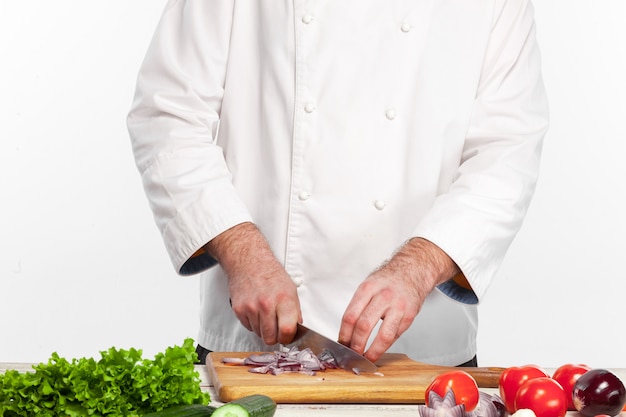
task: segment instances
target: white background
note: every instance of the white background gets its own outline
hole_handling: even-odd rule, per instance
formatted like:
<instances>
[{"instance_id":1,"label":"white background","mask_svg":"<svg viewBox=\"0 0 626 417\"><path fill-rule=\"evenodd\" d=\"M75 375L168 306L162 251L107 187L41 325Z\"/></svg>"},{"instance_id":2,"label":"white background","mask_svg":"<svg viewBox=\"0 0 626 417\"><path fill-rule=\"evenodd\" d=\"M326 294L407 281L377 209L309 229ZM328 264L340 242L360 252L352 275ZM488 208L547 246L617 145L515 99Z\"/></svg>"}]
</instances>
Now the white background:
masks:
<instances>
[{"instance_id":1,"label":"white background","mask_svg":"<svg viewBox=\"0 0 626 417\"><path fill-rule=\"evenodd\" d=\"M149 211L131 153L124 120L132 99L136 74L165 1L149 0L84 1L80 0L0 0L0 361L46 361L54 351L65 357L99 356L99 352L113 346L142 348L147 357L196 334L198 309L197 278L175 275ZM552 368L566 362L582 362L597 367L626 367L626 273L624 269L626 225L624 201L626 169L626 2L622 0L535 0L538 35L544 58L544 75L551 102L552 124L545 143L541 178L528 217L484 303L480 307L479 360L482 365L506 366L533 363Z\"/></svg>"}]
</instances>

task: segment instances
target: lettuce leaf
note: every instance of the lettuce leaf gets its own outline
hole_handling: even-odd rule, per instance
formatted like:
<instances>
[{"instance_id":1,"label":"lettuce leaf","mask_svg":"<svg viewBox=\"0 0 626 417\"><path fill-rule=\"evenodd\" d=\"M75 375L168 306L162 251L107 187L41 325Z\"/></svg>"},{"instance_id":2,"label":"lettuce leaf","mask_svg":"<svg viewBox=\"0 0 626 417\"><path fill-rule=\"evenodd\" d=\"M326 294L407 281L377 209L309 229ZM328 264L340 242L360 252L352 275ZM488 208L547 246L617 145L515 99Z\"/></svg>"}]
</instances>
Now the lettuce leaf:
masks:
<instances>
[{"instance_id":1,"label":"lettuce leaf","mask_svg":"<svg viewBox=\"0 0 626 417\"><path fill-rule=\"evenodd\" d=\"M210 400L209 393L201 391L199 374L194 367L197 357L193 341L190 337L180 346L170 347L150 360L142 358L142 351L133 348L126 350L113 348L100 352L101 359L86 358L67 360L54 352L48 362L33 366L33 372L21 373L12 369L0 375L0 416L6 417L21 416L71 416L139 416L177 405L196 404L208 404Z\"/></svg>"}]
</instances>

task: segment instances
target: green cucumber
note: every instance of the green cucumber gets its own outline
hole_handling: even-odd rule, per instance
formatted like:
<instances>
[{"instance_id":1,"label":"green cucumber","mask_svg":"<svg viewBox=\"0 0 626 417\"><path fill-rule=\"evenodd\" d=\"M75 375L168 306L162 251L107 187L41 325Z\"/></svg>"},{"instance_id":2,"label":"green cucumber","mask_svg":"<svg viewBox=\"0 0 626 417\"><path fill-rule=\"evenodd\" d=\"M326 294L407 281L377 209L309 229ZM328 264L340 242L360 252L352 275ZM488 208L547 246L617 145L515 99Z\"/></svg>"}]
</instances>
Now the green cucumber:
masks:
<instances>
[{"instance_id":1,"label":"green cucumber","mask_svg":"<svg viewBox=\"0 0 626 417\"><path fill-rule=\"evenodd\" d=\"M224 404L216 409L212 415L212 417L271 417L275 414L277 406L273 399L265 395L256 394L236 399Z\"/></svg>"},{"instance_id":2,"label":"green cucumber","mask_svg":"<svg viewBox=\"0 0 626 417\"><path fill-rule=\"evenodd\" d=\"M217 407L199 404L190 404L188 405L181 405L169 407L161 411L150 413L143 416L144 417L208 417L212 416Z\"/></svg>"}]
</instances>

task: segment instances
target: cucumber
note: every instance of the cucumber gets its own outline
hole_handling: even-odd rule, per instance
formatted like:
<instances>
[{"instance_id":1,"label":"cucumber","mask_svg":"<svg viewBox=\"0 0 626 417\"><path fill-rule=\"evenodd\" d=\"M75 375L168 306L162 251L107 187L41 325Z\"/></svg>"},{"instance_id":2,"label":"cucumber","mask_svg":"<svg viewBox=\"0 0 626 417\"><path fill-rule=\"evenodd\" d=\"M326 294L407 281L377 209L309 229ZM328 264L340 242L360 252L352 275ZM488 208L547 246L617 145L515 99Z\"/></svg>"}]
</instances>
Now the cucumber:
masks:
<instances>
[{"instance_id":1,"label":"cucumber","mask_svg":"<svg viewBox=\"0 0 626 417\"><path fill-rule=\"evenodd\" d=\"M212 417L271 417L275 414L277 406L275 402L269 397L264 395L254 394L231 401L217 408L212 415Z\"/></svg>"},{"instance_id":2,"label":"cucumber","mask_svg":"<svg viewBox=\"0 0 626 417\"><path fill-rule=\"evenodd\" d=\"M189 405L181 405L169 407L161 411L150 413L143 416L144 417L208 417L212 416L217 407L199 404L191 404Z\"/></svg>"}]
</instances>

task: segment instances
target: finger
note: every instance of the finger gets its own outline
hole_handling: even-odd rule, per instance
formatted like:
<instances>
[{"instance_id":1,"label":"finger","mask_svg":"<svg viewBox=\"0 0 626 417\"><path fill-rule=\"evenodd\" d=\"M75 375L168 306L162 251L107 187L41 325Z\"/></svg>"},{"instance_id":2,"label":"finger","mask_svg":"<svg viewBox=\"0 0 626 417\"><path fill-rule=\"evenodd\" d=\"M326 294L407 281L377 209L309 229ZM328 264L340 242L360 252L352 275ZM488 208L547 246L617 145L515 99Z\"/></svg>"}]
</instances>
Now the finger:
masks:
<instances>
[{"instance_id":1,"label":"finger","mask_svg":"<svg viewBox=\"0 0 626 417\"><path fill-rule=\"evenodd\" d=\"M339 342L345 345L350 346L354 337L355 329L365 310L372 301L372 297L370 293L362 288L365 287L364 282L357 290L354 295L344 313L341 323L338 339Z\"/></svg>"},{"instance_id":2,"label":"finger","mask_svg":"<svg viewBox=\"0 0 626 417\"><path fill-rule=\"evenodd\" d=\"M368 349L365 353L365 357L374 362L378 360L393 344L406 329L403 324L403 316L392 311L391 310L388 315L384 317L377 333Z\"/></svg>"},{"instance_id":3,"label":"finger","mask_svg":"<svg viewBox=\"0 0 626 417\"><path fill-rule=\"evenodd\" d=\"M260 336L263 340L266 345L273 345L278 343L277 335L278 335L276 320L273 320L273 323L269 323L269 319L268 322L261 325L260 332Z\"/></svg>"},{"instance_id":4,"label":"finger","mask_svg":"<svg viewBox=\"0 0 626 417\"><path fill-rule=\"evenodd\" d=\"M263 303L261 303L263 308L259 314L259 335L267 345L272 345L277 343L278 326L276 309L273 305L269 308Z\"/></svg>"},{"instance_id":5,"label":"finger","mask_svg":"<svg viewBox=\"0 0 626 417\"><path fill-rule=\"evenodd\" d=\"M282 344L287 344L292 342L297 330L297 323L302 321L302 315L299 303L296 297L296 302L284 303L280 304L277 308L278 328L278 342Z\"/></svg>"},{"instance_id":6,"label":"finger","mask_svg":"<svg viewBox=\"0 0 626 417\"><path fill-rule=\"evenodd\" d=\"M252 332L257 333L256 329L258 329L257 325L258 321L254 315L248 310L243 308L239 305L237 301L233 302L232 298L230 298L230 305L233 312L239 321L248 331Z\"/></svg>"},{"instance_id":7,"label":"finger","mask_svg":"<svg viewBox=\"0 0 626 417\"><path fill-rule=\"evenodd\" d=\"M377 323L367 320L362 320L358 321L354 329L351 340L349 346L352 349L361 354L363 354L367 345L369 339Z\"/></svg>"},{"instance_id":8,"label":"finger","mask_svg":"<svg viewBox=\"0 0 626 417\"><path fill-rule=\"evenodd\" d=\"M242 325L249 331L251 332L255 332L254 329L250 324L249 320L247 318L243 320L239 320Z\"/></svg>"},{"instance_id":9,"label":"finger","mask_svg":"<svg viewBox=\"0 0 626 417\"><path fill-rule=\"evenodd\" d=\"M367 344L370 339L375 328L379 323L382 318L389 317L393 320L398 313L393 302L394 296L394 290L386 287L377 287L375 293L368 304L360 315L353 331L350 347L362 354L365 349ZM389 328L390 322L385 327Z\"/></svg>"},{"instance_id":10,"label":"finger","mask_svg":"<svg viewBox=\"0 0 626 417\"><path fill-rule=\"evenodd\" d=\"M248 330L254 333L260 337L261 337L259 324L259 320L257 315L251 313L244 318L246 319L241 320L240 318L240 320Z\"/></svg>"}]
</instances>

